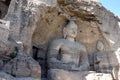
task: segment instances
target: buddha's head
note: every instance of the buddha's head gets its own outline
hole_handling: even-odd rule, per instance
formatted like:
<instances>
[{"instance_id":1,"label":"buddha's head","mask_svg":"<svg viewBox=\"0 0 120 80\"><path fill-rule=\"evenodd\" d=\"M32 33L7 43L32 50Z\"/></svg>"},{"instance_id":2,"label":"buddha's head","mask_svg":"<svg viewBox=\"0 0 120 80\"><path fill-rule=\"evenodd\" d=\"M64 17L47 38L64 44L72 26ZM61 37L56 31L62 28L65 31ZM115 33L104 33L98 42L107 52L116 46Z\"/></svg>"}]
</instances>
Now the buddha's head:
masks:
<instances>
[{"instance_id":1,"label":"buddha's head","mask_svg":"<svg viewBox=\"0 0 120 80\"><path fill-rule=\"evenodd\" d=\"M102 41L100 40L98 40L97 45L97 50L99 51L103 51L104 49L104 45Z\"/></svg>"},{"instance_id":2,"label":"buddha's head","mask_svg":"<svg viewBox=\"0 0 120 80\"><path fill-rule=\"evenodd\" d=\"M71 20L69 21L68 22L64 28L63 33L64 31L64 38L71 37L71 38L75 38L77 35L77 30L78 26L77 25L74 21Z\"/></svg>"}]
</instances>

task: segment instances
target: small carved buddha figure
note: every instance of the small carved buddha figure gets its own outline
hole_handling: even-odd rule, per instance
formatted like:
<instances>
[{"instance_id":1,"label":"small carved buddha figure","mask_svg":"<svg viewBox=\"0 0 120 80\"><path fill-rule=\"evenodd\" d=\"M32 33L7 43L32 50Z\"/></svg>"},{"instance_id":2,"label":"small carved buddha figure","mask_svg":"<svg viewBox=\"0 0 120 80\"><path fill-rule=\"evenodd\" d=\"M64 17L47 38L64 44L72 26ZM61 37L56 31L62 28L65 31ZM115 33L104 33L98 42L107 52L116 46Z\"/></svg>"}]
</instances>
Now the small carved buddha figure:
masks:
<instances>
[{"instance_id":1,"label":"small carved buddha figure","mask_svg":"<svg viewBox=\"0 0 120 80\"><path fill-rule=\"evenodd\" d=\"M18 47L18 53L21 54L24 52L24 47L22 42L20 41L15 42L17 43Z\"/></svg>"},{"instance_id":2,"label":"small carved buddha figure","mask_svg":"<svg viewBox=\"0 0 120 80\"><path fill-rule=\"evenodd\" d=\"M106 51L104 46L103 42L99 40L97 43L97 50L98 50L94 55L94 68L96 72L103 73L110 73L115 80L117 78L117 74L118 70L117 72L118 66L118 62L116 57L115 54L109 51Z\"/></svg>"},{"instance_id":3,"label":"small carved buddha figure","mask_svg":"<svg viewBox=\"0 0 120 80\"><path fill-rule=\"evenodd\" d=\"M74 72L86 71L89 70L89 66L87 52L85 46L75 40L75 38L77 35L77 27L78 27L75 23L74 21L69 21L66 25L63 30L64 36L64 38L62 39L58 39L53 41L50 46L48 56L48 60L49 72L48 70L49 75L47 76L49 76L52 78L49 80L81 80L76 77L76 79L73 76L72 78L72 75L76 76L75 75L79 76L81 75ZM54 74L54 77L52 77L50 76L53 76ZM71 78L69 77L68 76L71 76ZM59 76L62 75L62 77ZM66 79L65 76L67 76Z\"/></svg>"}]
</instances>

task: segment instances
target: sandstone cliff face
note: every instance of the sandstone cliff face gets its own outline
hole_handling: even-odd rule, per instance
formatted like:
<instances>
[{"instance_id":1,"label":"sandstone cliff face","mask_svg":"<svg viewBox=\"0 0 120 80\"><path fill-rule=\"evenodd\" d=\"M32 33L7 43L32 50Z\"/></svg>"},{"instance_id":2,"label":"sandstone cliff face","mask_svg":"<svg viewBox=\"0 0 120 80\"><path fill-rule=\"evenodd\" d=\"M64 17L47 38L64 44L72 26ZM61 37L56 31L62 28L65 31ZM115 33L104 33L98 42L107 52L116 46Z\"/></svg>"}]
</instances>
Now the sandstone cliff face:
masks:
<instances>
[{"instance_id":1,"label":"sandstone cliff face","mask_svg":"<svg viewBox=\"0 0 120 80\"><path fill-rule=\"evenodd\" d=\"M79 26L78 35L77 40L81 41L82 43L86 44L89 53L92 53L92 51L95 51L95 44L98 39L104 41L108 50L119 51L119 25L120 21L119 18L109 11L104 8L99 2L89 2L76 0L70 1L64 0L66 1L60 0L56 1L56 0L49 1L45 0L41 0L27 1L28 0L22 1L22 0L17 2L13 0L11 2L11 4L6 17L6 20L10 20L11 21L11 25L10 36L16 39L21 39L24 43L25 49L26 47L26 51L30 51L32 47L30 46L40 47L46 49L48 42L53 39L56 38L62 37L62 27L64 27L65 21L68 19L73 18L71 19L76 19L76 21ZM89 47L92 46L94 47Z\"/></svg>"},{"instance_id":2,"label":"sandstone cliff face","mask_svg":"<svg viewBox=\"0 0 120 80\"><path fill-rule=\"evenodd\" d=\"M62 35L62 31L65 24L68 19L76 20L75 21L78 26L78 34L76 40L80 41L82 43L86 46L88 53L89 57L90 56L96 51L96 43L98 40L102 40L105 44L107 50L111 51L116 54L118 59L120 59L119 55L120 53L120 41L119 43L120 39L119 37L120 33L120 19L111 12L106 9L96 0L11 0L10 6L9 7L8 12L5 17L4 20L10 21L10 30L9 37L16 40L20 40L24 43L25 51L26 53L30 54L32 53L33 55L36 54L38 59L41 63L39 64L43 64L44 67L46 58L45 57L49 43L51 40L63 37ZM35 51L31 51L33 50L37 50L37 52Z\"/></svg>"},{"instance_id":3,"label":"sandstone cliff face","mask_svg":"<svg viewBox=\"0 0 120 80\"><path fill-rule=\"evenodd\" d=\"M37 46L45 44L51 39L53 38L62 37L62 33L61 32L66 20L72 18L72 19L76 19L76 21L79 26L79 30L78 34L79 34L77 39L81 41L86 44L91 44L96 41L96 40L101 39L105 41L107 46L109 46L110 49L117 49L119 46L119 41L118 37L119 33L119 18L109 11L104 8L100 3L96 2L91 2L91 3L83 1L77 1L77 0L72 2L72 0L70 1L66 1L58 0L58 2L55 0L50 1L44 0L45 1L39 0L30 1L24 0L26 1L21 1L15 2L17 1L12 0L11 3L10 7L6 16L5 19L11 21L11 27L10 25L11 31L10 29L11 35L10 36L16 39L20 39L24 40L25 44L25 46L32 45L32 44L37 47ZM25 48L29 48L31 47L27 47ZM55 35L53 34L56 33Z\"/></svg>"}]
</instances>

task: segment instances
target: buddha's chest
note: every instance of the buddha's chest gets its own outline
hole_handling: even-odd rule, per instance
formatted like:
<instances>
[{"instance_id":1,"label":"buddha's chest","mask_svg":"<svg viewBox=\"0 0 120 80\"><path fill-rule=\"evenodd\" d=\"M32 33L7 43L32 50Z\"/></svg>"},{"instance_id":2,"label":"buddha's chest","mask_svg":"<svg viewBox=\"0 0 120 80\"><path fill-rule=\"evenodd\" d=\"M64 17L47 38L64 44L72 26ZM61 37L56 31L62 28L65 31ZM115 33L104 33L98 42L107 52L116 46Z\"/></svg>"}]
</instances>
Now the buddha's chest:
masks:
<instances>
[{"instance_id":1,"label":"buddha's chest","mask_svg":"<svg viewBox=\"0 0 120 80\"><path fill-rule=\"evenodd\" d=\"M71 43L67 42L68 43L63 44L61 48L61 53L63 54L76 55L80 54L80 49L79 44L75 43Z\"/></svg>"},{"instance_id":2,"label":"buddha's chest","mask_svg":"<svg viewBox=\"0 0 120 80\"><path fill-rule=\"evenodd\" d=\"M71 43L67 43L63 45L60 52L61 58L60 58L62 62L69 63L76 63L77 65L79 58L80 54L80 50L79 49L78 44L73 43L75 44Z\"/></svg>"}]
</instances>

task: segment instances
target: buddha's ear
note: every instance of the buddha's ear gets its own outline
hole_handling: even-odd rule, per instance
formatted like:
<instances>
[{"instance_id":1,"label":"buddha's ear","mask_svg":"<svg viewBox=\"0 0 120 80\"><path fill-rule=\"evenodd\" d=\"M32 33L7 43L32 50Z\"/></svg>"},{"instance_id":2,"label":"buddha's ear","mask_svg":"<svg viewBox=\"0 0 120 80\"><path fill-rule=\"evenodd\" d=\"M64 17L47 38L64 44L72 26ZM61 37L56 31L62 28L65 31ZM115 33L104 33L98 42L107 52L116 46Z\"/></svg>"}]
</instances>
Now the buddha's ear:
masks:
<instances>
[{"instance_id":1,"label":"buddha's ear","mask_svg":"<svg viewBox=\"0 0 120 80\"><path fill-rule=\"evenodd\" d=\"M66 27L64 27L63 31L63 35L65 39L67 36L67 32Z\"/></svg>"}]
</instances>

